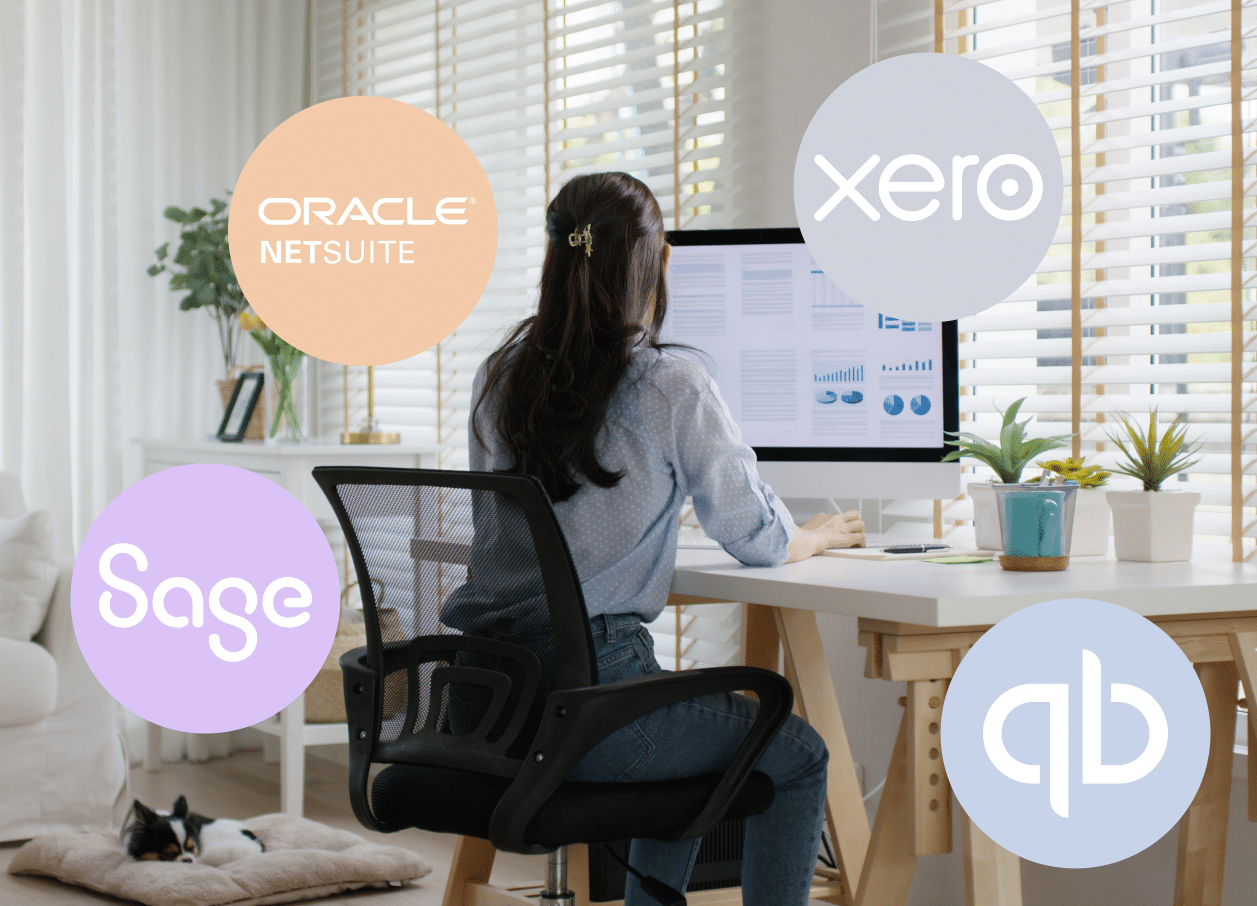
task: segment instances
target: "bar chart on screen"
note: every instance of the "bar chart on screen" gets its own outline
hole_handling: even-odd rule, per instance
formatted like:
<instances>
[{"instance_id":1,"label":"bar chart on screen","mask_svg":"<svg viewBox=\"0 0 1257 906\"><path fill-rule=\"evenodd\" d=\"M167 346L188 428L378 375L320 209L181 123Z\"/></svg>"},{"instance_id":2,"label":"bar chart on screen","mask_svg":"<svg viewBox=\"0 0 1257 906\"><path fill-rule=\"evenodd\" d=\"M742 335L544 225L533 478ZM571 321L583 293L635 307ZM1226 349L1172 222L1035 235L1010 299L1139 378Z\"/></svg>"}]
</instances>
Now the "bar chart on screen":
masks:
<instances>
[{"instance_id":1,"label":"bar chart on screen","mask_svg":"<svg viewBox=\"0 0 1257 906\"><path fill-rule=\"evenodd\" d=\"M883 372L908 372L912 371L921 372L928 372L934 370L934 359L925 359L893 364L883 364L882 369Z\"/></svg>"},{"instance_id":2,"label":"bar chart on screen","mask_svg":"<svg viewBox=\"0 0 1257 906\"><path fill-rule=\"evenodd\" d=\"M813 364L813 381L819 383L858 383L864 381L864 363L826 362L821 362Z\"/></svg>"}]
</instances>

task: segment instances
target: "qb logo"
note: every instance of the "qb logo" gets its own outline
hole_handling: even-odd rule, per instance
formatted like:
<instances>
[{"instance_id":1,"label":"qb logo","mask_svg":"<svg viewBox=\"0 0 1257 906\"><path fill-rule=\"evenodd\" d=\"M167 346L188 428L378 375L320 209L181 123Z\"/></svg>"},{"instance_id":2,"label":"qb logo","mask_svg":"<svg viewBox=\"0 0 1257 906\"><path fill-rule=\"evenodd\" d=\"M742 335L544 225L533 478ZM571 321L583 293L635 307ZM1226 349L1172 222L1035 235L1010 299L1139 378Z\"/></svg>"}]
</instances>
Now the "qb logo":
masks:
<instances>
[{"instance_id":1,"label":"qb logo","mask_svg":"<svg viewBox=\"0 0 1257 906\"><path fill-rule=\"evenodd\" d=\"M898 55L859 72L837 88L816 112L799 147L794 174L795 213L811 254L832 282L863 306L908 320L935 321L969 316L1004 300L1032 275L1049 248L1062 213L1062 165L1048 122L1021 88L985 64L947 54Z\"/></svg>"},{"instance_id":2,"label":"qb logo","mask_svg":"<svg viewBox=\"0 0 1257 906\"><path fill-rule=\"evenodd\" d=\"M1034 605L1001 621L978 641L960 664L948 690L940 728L943 757L955 796L973 821L998 844L1024 858L1059 867L1092 867L1126 859L1155 842L1177 822L1193 799L1204 774L1209 744L1209 717L1204 695L1193 667L1177 645L1155 625L1124 608L1097 600L1063 600Z\"/></svg>"},{"instance_id":3,"label":"qb logo","mask_svg":"<svg viewBox=\"0 0 1257 906\"><path fill-rule=\"evenodd\" d=\"M1069 685L1057 683L1039 684L1027 683L1011 688L998 697L987 712L983 727L983 743L992 764L1005 776L1020 783L1037 784L1041 782L1041 766L1021 763L1008 752L1003 739L1003 726L1013 710L1027 703L1047 703L1049 707L1049 800L1053 811L1064 819L1069 816ZM1082 654L1082 784L1122 784L1139 780L1153 770L1162 760L1169 741L1168 724L1163 710L1152 696L1135 685L1111 683L1111 702L1133 705L1140 713L1148 725L1148 742L1142 753L1132 761L1118 765L1104 765L1101 760L1101 662L1093 652L1084 650Z\"/></svg>"}]
</instances>

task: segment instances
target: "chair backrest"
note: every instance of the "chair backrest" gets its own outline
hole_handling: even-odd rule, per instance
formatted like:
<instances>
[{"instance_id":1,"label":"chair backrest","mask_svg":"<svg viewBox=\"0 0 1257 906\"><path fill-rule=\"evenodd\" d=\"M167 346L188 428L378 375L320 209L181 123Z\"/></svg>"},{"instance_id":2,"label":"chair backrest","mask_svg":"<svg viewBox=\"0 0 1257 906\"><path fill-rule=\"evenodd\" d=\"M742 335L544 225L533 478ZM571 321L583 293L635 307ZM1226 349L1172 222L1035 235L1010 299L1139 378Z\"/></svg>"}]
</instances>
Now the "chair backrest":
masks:
<instances>
[{"instance_id":1,"label":"chair backrest","mask_svg":"<svg viewBox=\"0 0 1257 906\"><path fill-rule=\"evenodd\" d=\"M339 518L355 564L369 643L361 665L375 677L372 761L443 765L512 776L536 729L541 706L551 690L597 685L596 664L580 583L555 515L539 484L530 478L500 474L410 469L319 467L313 473Z\"/></svg>"}]
</instances>

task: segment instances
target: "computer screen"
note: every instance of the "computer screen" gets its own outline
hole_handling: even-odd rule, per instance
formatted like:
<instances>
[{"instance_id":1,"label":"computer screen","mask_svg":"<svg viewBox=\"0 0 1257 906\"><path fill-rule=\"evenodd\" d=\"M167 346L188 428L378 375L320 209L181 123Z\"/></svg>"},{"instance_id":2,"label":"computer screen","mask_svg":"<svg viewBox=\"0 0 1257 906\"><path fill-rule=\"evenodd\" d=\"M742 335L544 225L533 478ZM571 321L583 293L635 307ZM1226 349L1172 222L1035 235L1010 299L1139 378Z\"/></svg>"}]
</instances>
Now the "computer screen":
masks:
<instances>
[{"instance_id":1,"label":"computer screen","mask_svg":"<svg viewBox=\"0 0 1257 906\"><path fill-rule=\"evenodd\" d=\"M945 453L944 432L958 429L956 322L907 321L868 309L844 294L817 266L797 229L675 231L668 236L673 247L668 276L669 309L662 333L665 340L695 347L697 360L710 370L746 442L756 450L764 477L783 495L821 497L942 497L958 493L959 468L939 463ZM874 464L901 464L892 468L867 468Z\"/></svg>"}]
</instances>

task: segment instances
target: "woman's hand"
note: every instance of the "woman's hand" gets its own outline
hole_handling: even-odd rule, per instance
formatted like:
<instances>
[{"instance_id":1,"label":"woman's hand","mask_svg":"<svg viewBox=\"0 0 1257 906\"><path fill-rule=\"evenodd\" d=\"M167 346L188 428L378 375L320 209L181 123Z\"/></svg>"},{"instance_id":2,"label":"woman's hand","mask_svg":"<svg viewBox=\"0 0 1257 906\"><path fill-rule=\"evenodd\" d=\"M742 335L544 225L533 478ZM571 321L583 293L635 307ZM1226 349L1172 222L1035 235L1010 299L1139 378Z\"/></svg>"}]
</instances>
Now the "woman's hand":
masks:
<instances>
[{"instance_id":1,"label":"woman's hand","mask_svg":"<svg viewBox=\"0 0 1257 906\"><path fill-rule=\"evenodd\" d=\"M817 515L797 529L794 537L789 546L787 563L797 562L830 549L856 547L865 544L864 525L857 510L836 515Z\"/></svg>"}]
</instances>

